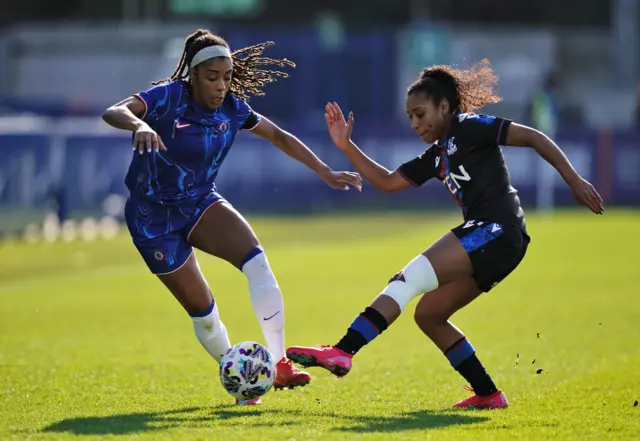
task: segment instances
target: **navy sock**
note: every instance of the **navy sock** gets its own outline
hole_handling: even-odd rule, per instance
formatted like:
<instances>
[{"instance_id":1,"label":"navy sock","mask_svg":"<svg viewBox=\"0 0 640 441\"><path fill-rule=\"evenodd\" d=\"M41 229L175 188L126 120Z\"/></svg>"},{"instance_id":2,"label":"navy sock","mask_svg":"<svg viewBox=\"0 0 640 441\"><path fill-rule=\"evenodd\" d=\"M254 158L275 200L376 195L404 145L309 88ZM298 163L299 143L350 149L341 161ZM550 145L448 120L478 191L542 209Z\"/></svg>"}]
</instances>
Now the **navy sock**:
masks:
<instances>
[{"instance_id":1,"label":"navy sock","mask_svg":"<svg viewBox=\"0 0 640 441\"><path fill-rule=\"evenodd\" d=\"M382 314L371 307L367 307L351 324L346 334L335 346L337 348L349 354L354 355L364 346L369 343L374 339L388 327L386 320Z\"/></svg>"},{"instance_id":2,"label":"navy sock","mask_svg":"<svg viewBox=\"0 0 640 441\"><path fill-rule=\"evenodd\" d=\"M477 357L474 349L470 342L464 336L448 349L444 352L449 361L454 369L460 373L471 386L476 394L480 396L488 396L498 391L493 381L486 371L484 367Z\"/></svg>"},{"instance_id":3,"label":"navy sock","mask_svg":"<svg viewBox=\"0 0 640 441\"><path fill-rule=\"evenodd\" d=\"M189 313L190 317L195 318L200 318L208 316L213 310L215 306L215 300L213 300L210 305L206 309L202 311Z\"/></svg>"}]
</instances>

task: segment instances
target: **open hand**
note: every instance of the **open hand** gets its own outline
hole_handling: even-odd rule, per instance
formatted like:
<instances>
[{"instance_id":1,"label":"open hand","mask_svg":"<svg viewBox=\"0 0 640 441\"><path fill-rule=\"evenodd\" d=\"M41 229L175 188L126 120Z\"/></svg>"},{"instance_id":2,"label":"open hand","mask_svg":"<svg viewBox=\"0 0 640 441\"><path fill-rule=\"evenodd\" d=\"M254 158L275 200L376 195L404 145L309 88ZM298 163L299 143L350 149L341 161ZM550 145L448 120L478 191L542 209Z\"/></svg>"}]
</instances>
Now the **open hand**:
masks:
<instances>
[{"instance_id":1,"label":"open hand","mask_svg":"<svg viewBox=\"0 0 640 441\"><path fill-rule=\"evenodd\" d=\"M339 105L335 103L328 103L325 108L325 118L330 136L335 145L342 150L346 149L350 143L350 138L354 122L353 114L351 111L349 114L348 120L346 120Z\"/></svg>"}]
</instances>

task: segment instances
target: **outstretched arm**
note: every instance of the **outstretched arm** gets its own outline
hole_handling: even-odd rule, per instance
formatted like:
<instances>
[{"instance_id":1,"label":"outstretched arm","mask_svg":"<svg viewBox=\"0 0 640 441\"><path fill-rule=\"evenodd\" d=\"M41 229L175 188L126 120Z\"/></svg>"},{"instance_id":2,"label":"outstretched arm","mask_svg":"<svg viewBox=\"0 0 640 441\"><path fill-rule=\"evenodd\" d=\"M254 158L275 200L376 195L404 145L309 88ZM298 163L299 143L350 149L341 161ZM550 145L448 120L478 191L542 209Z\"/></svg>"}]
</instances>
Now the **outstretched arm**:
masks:
<instances>
[{"instance_id":1,"label":"outstretched arm","mask_svg":"<svg viewBox=\"0 0 640 441\"><path fill-rule=\"evenodd\" d=\"M377 189L385 193L394 192L410 188L412 185L407 179L402 176L398 170L391 171L367 156L364 152L363 153L353 141L349 141L349 143L343 146L338 146L344 153L347 158L362 175Z\"/></svg>"},{"instance_id":2,"label":"outstretched arm","mask_svg":"<svg viewBox=\"0 0 640 441\"><path fill-rule=\"evenodd\" d=\"M587 207L596 214L601 214L605 211L602 199L593 186L579 175L563 152L551 139L541 132L529 127L515 123L511 123L508 129L506 144L509 146L531 147L544 159L556 169L571 189L576 200Z\"/></svg>"},{"instance_id":3,"label":"outstretched arm","mask_svg":"<svg viewBox=\"0 0 640 441\"><path fill-rule=\"evenodd\" d=\"M348 189L348 186L352 186L360 190L362 186L362 181L360 177L357 173L347 172L335 172L315 155L307 146L296 137L290 133L282 129L272 122L261 115L259 124L251 132L267 140L284 152L284 153L309 167L314 171L331 187L335 189Z\"/></svg>"},{"instance_id":4,"label":"outstretched arm","mask_svg":"<svg viewBox=\"0 0 640 441\"><path fill-rule=\"evenodd\" d=\"M353 114L349 114L348 121L346 121L340 107L335 103L329 103L325 108L325 118L330 135L335 145L344 153L347 158L354 166L374 187L383 192L393 192L403 190L411 187L413 185L397 170L392 172L369 157L359 149L357 145L350 139L354 121Z\"/></svg>"}]
</instances>

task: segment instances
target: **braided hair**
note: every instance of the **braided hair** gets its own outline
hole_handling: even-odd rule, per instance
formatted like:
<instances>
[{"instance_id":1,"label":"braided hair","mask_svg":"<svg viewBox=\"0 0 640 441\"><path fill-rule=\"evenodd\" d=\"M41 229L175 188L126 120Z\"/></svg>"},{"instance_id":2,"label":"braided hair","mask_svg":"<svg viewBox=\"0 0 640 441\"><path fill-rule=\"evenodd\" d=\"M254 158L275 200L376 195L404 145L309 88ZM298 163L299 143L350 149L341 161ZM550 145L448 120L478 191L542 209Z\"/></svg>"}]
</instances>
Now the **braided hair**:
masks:
<instances>
[{"instance_id":1,"label":"braided hair","mask_svg":"<svg viewBox=\"0 0 640 441\"><path fill-rule=\"evenodd\" d=\"M286 66L295 67L295 63L287 59L275 59L262 56L263 51L269 46L273 45L271 40L232 52L233 65L234 69L229 90L240 99L248 101L249 95L260 96L264 95L261 87L280 78L287 78L288 74L279 70L267 70L260 67L270 65L282 68ZM223 46L229 49L228 43L222 38L213 34L207 30L200 29L187 37L184 50L175 70L169 78L152 82L156 85L163 82L189 79L189 68L194 56L205 47L214 46Z\"/></svg>"},{"instance_id":2,"label":"braided hair","mask_svg":"<svg viewBox=\"0 0 640 441\"><path fill-rule=\"evenodd\" d=\"M481 108L488 103L498 103L501 99L494 91L499 79L492 69L488 59L482 59L467 70L456 69L446 65L438 65L426 68L421 72L418 78L409 88L407 94L423 93L437 105L445 99L448 101L453 113L467 113Z\"/></svg>"}]
</instances>

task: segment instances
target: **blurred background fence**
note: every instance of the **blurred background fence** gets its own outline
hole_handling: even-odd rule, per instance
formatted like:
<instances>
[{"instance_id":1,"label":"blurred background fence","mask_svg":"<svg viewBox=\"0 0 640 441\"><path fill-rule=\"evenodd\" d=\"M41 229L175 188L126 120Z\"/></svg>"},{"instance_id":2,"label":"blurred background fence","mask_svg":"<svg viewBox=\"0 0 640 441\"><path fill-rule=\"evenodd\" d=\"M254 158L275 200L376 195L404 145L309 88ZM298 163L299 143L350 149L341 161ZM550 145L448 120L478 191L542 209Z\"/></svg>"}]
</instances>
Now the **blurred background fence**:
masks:
<instances>
[{"instance_id":1,"label":"blurred background fence","mask_svg":"<svg viewBox=\"0 0 640 441\"><path fill-rule=\"evenodd\" d=\"M334 99L356 113L355 139L368 154L391 168L421 152L426 147L411 132L404 111L404 90L424 66L446 62L466 67L481 58L489 58L499 76L502 102L482 110L532 125L554 136L581 173L596 184L609 205L640 206L640 136L638 110L638 28L640 9L637 0L592 0L580 3L577 15L575 2L487 0L394 0L298 2L283 0L128 0L110 2L93 0L24 0L0 5L0 235L22 230L27 223L40 222L45 211L54 211L60 219L107 216L120 218L126 193L123 180L131 155L130 134L110 129L98 118L104 107L148 87L151 81L170 75L180 57L186 35L203 26L223 36L234 49L266 40L276 41L267 54L296 61L290 78L266 87L266 96L252 99L251 106L301 138L335 169L349 166L332 146L324 130L323 104ZM381 195L368 185L363 194L332 192L312 173L248 133L240 136L222 168L218 188L242 211L312 213L341 209L454 208L449 195L435 183L397 195ZM547 210L573 203L562 183L527 149L505 149L513 180L525 204Z\"/></svg>"}]
</instances>

